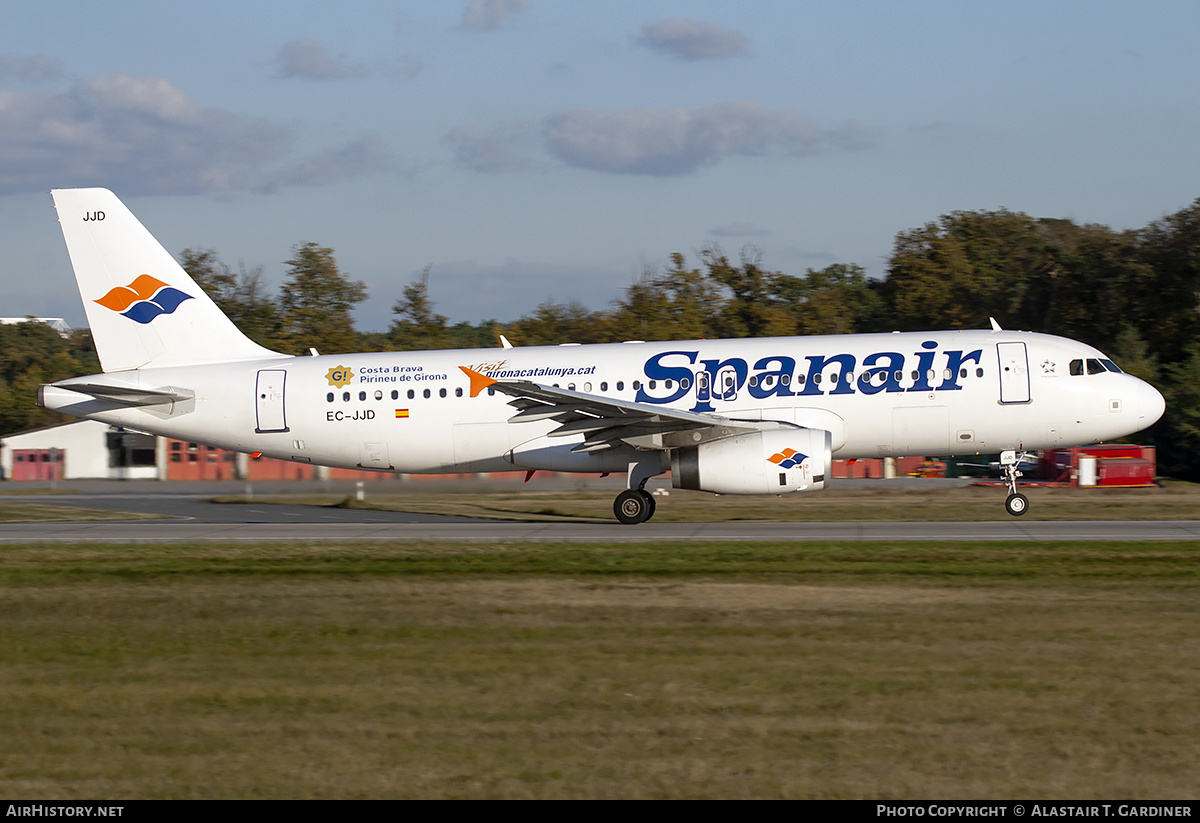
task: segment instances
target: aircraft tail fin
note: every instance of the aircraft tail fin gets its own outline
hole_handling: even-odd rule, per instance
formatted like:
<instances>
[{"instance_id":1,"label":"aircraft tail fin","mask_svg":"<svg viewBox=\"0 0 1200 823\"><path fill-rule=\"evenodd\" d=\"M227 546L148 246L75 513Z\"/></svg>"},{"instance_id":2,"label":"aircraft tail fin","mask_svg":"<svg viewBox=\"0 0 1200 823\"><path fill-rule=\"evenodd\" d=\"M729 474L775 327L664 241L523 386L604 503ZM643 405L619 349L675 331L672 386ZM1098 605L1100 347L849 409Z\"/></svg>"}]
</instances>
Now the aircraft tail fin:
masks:
<instances>
[{"instance_id":1,"label":"aircraft tail fin","mask_svg":"<svg viewBox=\"0 0 1200 823\"><path fill-rule=\"evenodd\" d=\"M107 372L153 367L185 365L283 357L249 340L111 191L102 188L53 190L52 194L102 368Z\"/></svg>"}]
</instances>

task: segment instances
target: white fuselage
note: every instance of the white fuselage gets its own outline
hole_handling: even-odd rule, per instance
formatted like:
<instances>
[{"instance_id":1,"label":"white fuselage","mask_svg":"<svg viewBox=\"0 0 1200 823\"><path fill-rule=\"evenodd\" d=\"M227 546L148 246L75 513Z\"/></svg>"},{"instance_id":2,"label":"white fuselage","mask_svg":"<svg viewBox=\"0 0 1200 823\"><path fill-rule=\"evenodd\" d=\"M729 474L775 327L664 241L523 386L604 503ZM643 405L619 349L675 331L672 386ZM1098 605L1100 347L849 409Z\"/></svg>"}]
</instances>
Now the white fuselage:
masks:
<instances>
[{"instance_id":1,"label":"white fuselage","mask_svg":"<svg viewBox=\"0 0 1200 823\"><path fill-rule=\"evenodd\" d=\"M571 453L583 436L547 438L554 421L507 422L516 413L505 394L485 391L473 398L463 366L501 381L522 380L630 402L742 419L777 420L831 432L834 458L937 454L970 454L1088 444L1128 435L1155 422L1164 410L1160 393L1128 374L1086 367L1105 358L1090 346L1060 337L1011 331L965 331L408 352L301 357L122 371L81 379L152 390L168 387L194 393L194 401L133 407L80 395L60 388L48 390L44 400L48 407L134 429L229 449L322 465L412 473L439 473L537 469L589 472L625 471L634 452L629 446L598 453Z\"/></svg>"}]
</instances>

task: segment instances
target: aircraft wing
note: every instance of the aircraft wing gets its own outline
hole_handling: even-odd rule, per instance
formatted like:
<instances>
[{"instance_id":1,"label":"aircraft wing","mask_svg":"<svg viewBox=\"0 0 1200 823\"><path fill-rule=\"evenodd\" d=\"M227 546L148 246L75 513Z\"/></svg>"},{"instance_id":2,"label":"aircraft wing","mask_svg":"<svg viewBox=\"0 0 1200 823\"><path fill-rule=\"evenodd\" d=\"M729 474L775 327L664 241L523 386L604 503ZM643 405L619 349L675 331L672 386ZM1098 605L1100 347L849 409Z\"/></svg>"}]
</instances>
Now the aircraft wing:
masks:
<instances>
[{"instance_id":1,"label":"aircraft wing","mask_svg":"<svg viewBox=\"0 0 1200 823\"><path fill-rule=\"evenodd\" d=\"M508 422L515 423L548 420L556 421L560 426L548 433L548 437L584 436L583 442L572 448L572 452L596 452L627 445L642 449L659 450L689 446L750 431L796 428L795 424L766 420L740 420L714 414L693 412L599 396L526 381L499 381L465 367L459 367L471 379L471 397L486 389L492 389L515 398L508 404L519 410Z\"/></svg>"}]
</instances>

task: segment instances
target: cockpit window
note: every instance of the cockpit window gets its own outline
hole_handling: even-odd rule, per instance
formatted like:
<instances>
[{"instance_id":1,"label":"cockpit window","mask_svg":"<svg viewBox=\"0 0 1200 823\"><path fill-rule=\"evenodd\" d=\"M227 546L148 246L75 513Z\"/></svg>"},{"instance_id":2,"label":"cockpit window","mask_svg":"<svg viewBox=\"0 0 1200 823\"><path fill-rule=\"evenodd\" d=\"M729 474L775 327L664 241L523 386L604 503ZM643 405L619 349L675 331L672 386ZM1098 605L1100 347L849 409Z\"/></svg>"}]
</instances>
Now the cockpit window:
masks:
<instances>
[{"instance_id":1,"label":"cockpit window","mask_svg":"<svg viewBox=\"0 0 1200 823\"><path fill-rule=\"evenodd\" d=\"M1123 373L1121 369L1112 361L1108 359L1101 359L1100 362L1108 371L1116 373Z\"/></svg>"},{"instance_id":2,"label":"cockpit window","mask_svg":"<svg viewBox=\"0 0 1200 823\"><path fill-rule=\"evenodd\" d=\"M1087 372L1090 375L1102 373L1106 370L1099 359L1094 359L1090 358L1086 360Z\"/></svg>"},{"instance_id":3,"label":"cockpit window","mask_svg":"<svg viewBox=\"0 0 1200 823\"><path fill-rule=\"evenodd\" d=\"M1083 375L1084 373L1084 365L1082 359L1077 359L1070 361L1069 370L1070 375L1074 376Z\"/></svg>"}]
</instances>

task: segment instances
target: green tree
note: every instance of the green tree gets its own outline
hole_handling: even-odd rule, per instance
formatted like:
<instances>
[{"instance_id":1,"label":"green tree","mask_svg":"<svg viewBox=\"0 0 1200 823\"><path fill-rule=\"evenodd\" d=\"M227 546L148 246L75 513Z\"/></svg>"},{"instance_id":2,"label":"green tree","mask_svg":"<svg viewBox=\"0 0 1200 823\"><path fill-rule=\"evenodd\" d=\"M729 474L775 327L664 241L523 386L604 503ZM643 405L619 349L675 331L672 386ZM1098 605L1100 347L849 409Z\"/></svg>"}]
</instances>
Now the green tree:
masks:
<instances>
[{"instance_id":1,"label":"green tree","mask_svg":"<svg viewBox=\"0 0 1200 823\"><path fill-rule=\"evenodd\" d=\"M292 258L285 263L289 268L287 278L282 287L279 302L280 324L279 343L282 349L293 354L304 354L312 347L325 354L353 352L359 340L352 315L355 306L366 299L367 293L364 283L350 279L339 270L332 250L310 242L294 246Z\"/></svg>"},{"instance_id":2,"label":"green tree","mask_svg":"<svg viewBox=\"0 0 1200 823\"><path fill-rule=\"evenodd\" d=\"M843 334L878 330L883 301L868 279L863 267L853 264L833 264L820 270L809 269L803 278L781 275L776 278L772 296L792 318L793 327L788 334Z\"/></svg>"},{"instance_id":3,"label":"green tree","mask_svg":"<svg viewBox=\"0 0 1200 823\"><path fill-rule=\"evenodd\" d=\"M671 266L660 273L649 267L644 268L640 278L626 289L624 299L618 301L616 309L608 319L613 339L666 340L698 339L715 336L718 318L724 303L719 284L714 283L702 269L688 268L683 254L676 253L671 256Z\"/></svg>"},{"instance_id":4,"label":"green tree","mask_svg":"<svg viewBox=\"0 0 1200 823\"><path fill-rule=\"evenodd\" d=\"M0 433L5 434L67 421L72 418L36 406L37 389L42 384L101 371L88 330L76 330L65 338L44 323L32 321L18 324L0 325Z\"/></svg>"},{"instance_id":5,"label":"green tree","mask_svg":"<svg viewBox=\"0 0 1200 823\"><path fill-rule=\"evenodd\" d=\"M243 333L259 344L270 347L276 343L279 335L279 310L266 291L262 265L247 270L243 264L239 264L239 272L235 275L228 265L221 261L214 250L186 248L180 254L181 265Z\"/></svg>"},{"instance_id":6,"label":"green tree","mask_svg":"<svg viewBox=\"0 0 1200 823\"><path fill-rule=\"evenodd\" d=\"M447 348L452 346L452 337L447 326L448 318L434 311L434 304L428 295L429 266L427 265L420 280L404 286L402 298L395 303L393 310L395 317L388 333L390 345L397 350L422 350Z\"/></svg>"}]
</instances>

